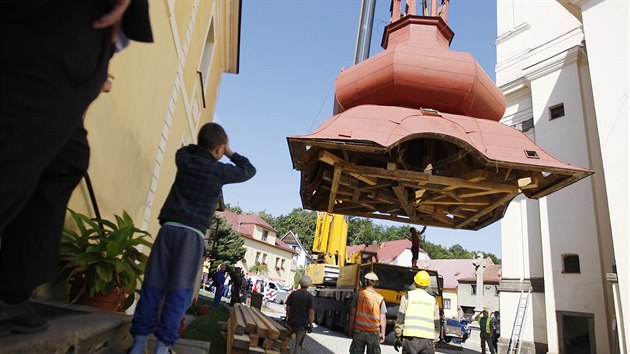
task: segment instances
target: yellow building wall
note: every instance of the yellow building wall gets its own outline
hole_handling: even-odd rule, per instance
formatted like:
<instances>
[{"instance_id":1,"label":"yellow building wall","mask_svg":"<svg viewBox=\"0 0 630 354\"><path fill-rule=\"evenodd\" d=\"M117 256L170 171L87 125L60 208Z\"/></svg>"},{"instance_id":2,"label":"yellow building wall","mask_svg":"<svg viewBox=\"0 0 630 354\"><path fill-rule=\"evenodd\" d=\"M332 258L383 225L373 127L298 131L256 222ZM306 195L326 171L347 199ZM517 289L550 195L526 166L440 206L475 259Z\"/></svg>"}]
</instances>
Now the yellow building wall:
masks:
<instances>
[{"instance_id":1,"label":"yellow building wall","mask_svg":"<svg viewBox=\"0 0 630 354\"><path fill-rule=\"evenodd\" d=\"M451 304L450 309L444 309L444 316L448 318L454 318L459 319L461 315L459 309L457 293L457 289L443 289L443 299L450 299Z\"/></svg>"},{"instance_id":2,"label":"yellow building wall","mask_svg":"<svg viewBox=\"0 0 630 354\"><path fill-rule=\"evenodd\" d=\"M150 13L154 42L149 44L135 42L112 58L109 71L114 76L112 92L100 94L86 114L85 123L91 148L89 172L102 216L107 218L126 210L138 226L156 236L159 227L157 217L175 176L174 154L183 145L196 142L196 136L200 126L212 120L221 77L227 66L237 61L227 53L238 53L238 43L226 43L230 31L240 27L225 21L240 16L228 13L239 6L218 6L216 1L165 1L150 1ZM214 27L214 44L205 85L206 108L201 101L202 90L198 74L211 21ZM69 207L93 217L94 213L87 193L86 184L82 182L73 195ZM226 63L226 53L230 62Z\"/></svg>"}]
</instances>

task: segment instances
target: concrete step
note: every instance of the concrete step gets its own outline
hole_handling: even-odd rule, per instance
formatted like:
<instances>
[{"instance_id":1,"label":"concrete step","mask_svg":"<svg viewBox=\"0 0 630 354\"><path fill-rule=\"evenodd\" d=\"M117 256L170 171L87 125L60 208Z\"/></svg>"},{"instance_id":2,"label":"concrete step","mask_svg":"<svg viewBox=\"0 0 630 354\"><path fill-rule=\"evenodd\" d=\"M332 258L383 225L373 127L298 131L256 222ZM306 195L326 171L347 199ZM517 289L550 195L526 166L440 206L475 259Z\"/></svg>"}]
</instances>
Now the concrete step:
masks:
<instances>
[{"instance_id":1,"label":"concrete step","mask_svg":"<svg viewBox=\"0 0 630 354\"><path fill-rule=\"evenodd\" d=\"M32 334L13 334L0 338L0 354L30 353L75 354L91 353L98 354L122 354L131 346L132 340L129 330L132 316L123 314L104 312L91 307L61 303L45 303L37 302L36 307L37 311L49 320L49 328L43 332ZM173 349L177 354L209 354L210 342L186 340L180 339ZM151 353L155 343L155 338L149 338L149 349Z\"/></svg>"}]
</instances>

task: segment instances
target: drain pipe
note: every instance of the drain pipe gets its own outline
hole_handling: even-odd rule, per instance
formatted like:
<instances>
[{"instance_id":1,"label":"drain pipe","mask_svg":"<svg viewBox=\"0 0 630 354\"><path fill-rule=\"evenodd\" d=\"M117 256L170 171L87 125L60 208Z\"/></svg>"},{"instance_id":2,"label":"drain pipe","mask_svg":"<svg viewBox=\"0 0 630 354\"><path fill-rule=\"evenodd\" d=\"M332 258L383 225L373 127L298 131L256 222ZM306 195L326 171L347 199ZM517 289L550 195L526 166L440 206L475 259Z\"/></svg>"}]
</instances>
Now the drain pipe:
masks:
<instances>
[{"instance_id":1,"label":"drain pipe","mask_svg":"<svg viewBox=\"0 0 630 354\"><path fill-rule=\"evenodd\" d=\"M363 61L369 57L370 44L371 40L376 0L362 0L357 39L354 62L355 65ZM337 114L343 110L343 108L339 103L335 95L333 102L333 114Z\"/></svg>"},{"instance_id":2,"label":"drain pipe","mask_svg":"<svg viewBox=\"0 0 630 354\"><path fill-rule=\"evenodd\" d=\"M369 57L370 44L371 40L371 33L373 28L373 24L376 0L362 0L361 9L357 39L357 46L356 44L354 63L356 65Z\"/></svg>"}]
</instances>

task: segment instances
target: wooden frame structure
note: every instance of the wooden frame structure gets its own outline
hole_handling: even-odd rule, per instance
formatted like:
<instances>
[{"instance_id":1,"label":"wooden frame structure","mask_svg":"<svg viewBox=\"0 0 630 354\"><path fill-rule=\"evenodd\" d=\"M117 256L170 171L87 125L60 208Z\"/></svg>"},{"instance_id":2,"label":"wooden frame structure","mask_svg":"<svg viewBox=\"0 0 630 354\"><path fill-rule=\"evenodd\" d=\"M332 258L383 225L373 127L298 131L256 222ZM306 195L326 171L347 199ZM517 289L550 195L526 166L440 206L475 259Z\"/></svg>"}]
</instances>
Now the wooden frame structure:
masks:
<instances>
[{"instance_id":1,"label":"wooden frame structure","mask_svg":"<svg viewBox=\"0 0 630 354\"><path fill-rule=\"evenodd\" d=\"M332 213L382 219L415 224L457 229L478 230L502 218L510 201L522 192L530 198L540 198L591 174L589 170L551 166L529 165L506 161L491 160L471 145L452 136L430 132L411 135L391 146L384 147L370 141L289 137L288 141L295 169L302 171L300 192L304 208ZM535 160L539 158L537 150L528 150L524 148L521 153L527 158Z\"/></svg>"}]
</instances>

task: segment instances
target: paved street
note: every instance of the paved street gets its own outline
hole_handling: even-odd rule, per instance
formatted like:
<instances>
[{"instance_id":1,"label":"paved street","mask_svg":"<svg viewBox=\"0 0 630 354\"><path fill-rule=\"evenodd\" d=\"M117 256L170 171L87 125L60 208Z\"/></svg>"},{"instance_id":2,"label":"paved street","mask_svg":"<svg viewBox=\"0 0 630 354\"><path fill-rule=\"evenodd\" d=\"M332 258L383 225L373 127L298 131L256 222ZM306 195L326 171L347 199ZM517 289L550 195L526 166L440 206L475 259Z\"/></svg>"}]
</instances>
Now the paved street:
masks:
<instances>
[{"instance_id":1,"label":"paved street","mask_svg":"<svg viewBox=\"0 0 630 354\"><path fill-rule=\"evenodd\" d=\"M315 326L312 333L308 335L305 341L303 354L333 354L348 353L351 341L347 336L339 332L331 331L324 327ZM464 344L459 346L461 350L452 350L438 349L436 353L452 354L459 353L467 354L480 353L480 349L478 333L473 332L471 337ZM263 311L267 316L277 318L285 315L284 305L270 304L268 308L263 307ZM386 342L380 346L383 354L398 354L401 352L396 352L392 345L394 338L393 332L386 338ZM293 341L290 341L290 347L293 348Z\"/></svg>"}]
</instances>

